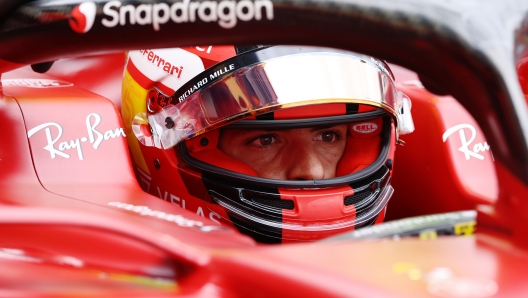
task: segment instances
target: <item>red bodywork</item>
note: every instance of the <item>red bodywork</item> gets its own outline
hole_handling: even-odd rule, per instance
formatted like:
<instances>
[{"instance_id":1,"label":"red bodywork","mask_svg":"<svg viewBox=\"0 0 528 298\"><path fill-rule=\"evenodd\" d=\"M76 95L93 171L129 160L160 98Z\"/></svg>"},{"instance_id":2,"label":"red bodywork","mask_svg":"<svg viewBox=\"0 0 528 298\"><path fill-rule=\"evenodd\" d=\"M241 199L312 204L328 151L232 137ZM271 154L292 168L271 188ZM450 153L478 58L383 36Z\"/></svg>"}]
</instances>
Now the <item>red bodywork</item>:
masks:
<instances>
[{"instance_id":1,"label":"red bodywork","mask_svg":"<svg viewBox=\"0 0 528 298\"><path fill-rule=\"evenodd\" d=\"M0 5L0 70L2 74L0 117L4 135L0 153L0 297L142 296L233 297L237 296L378 297L526 297L528 233L528 141L528 116L523 95L528 99L528 4L521 0L479 2L398 0L390 1L224 1L130 0L124 1L33 1L1 0ZM150 177L132 168L120 113L121 83L125 58L123 54L95 55L134 49L184 46L209 43L216 44L316 44L354 50L397 62L420 73L420 81L414 73L393 65L399 88L412 98L416 132L402 137L407 145L396 148L393 181L395 193L386 211L386 220L460 210L477 209L477 232L473 235L473 223L453 227L461 236L441 236L424 229L414 238L395 237L361 242L352 240L279 245L260 245L231 228L218 225L216 218L151 183ZM489 147L480 128L459 102L478 120L493 146ZM430 94L422 86L439 93L455 94L458 99ZM162 166L156 174L170 178L171 173ZM37 74L26 64L32 64L46 74ZM181 67L163 70L182 74ZM58 60L47 73L48 61ZM226 13L231 13L231 24L226 23ZM209 45L196 50L209 52ZM374 228L391 227L389 223Z\"/></svg>"},{"instance_id":2,"label":"red bodywork","mask_svg":"<svg viewBox=\"0 0 528 298\"><path fill-rule=\"evenodd\" d=\"M483 226L474 237L447 237L426 241L414 239L386 242L300 244L277 246L263 246L229 228L222 227L193 209L189 210L170 204L174 199L159 190L159 197L148 195L140 188L132 169L119 110L124 54L109 55L60 60L44 75L34 73L28 66L2 75L4 97L0 101L0 119L4 132L0 161L2 165L0 193L0 268L10 268L0 271L0 296L174 296L293 296L422 297L428 295L455 297L461 293L495 294L503 297L521 296L525 291L527 252L512 244L522 242L492 231L497 221L494 214L482 215ZM387 209L386 220L418 215L479 208L483 214L498 197L498 177L511 187L512 193L526 194L526 188L493 160L492 150L485 150L485 139L474 119L452 98L432 95L423 88L414 73L393 65L399 88L412 99L416 132L403 138L407 145L397 148L393 186L396 191ZM525 202L499 205L511 209L514 214L525 212ZM504 227L526 229L526 225L517 227L505 217L500 219ZM464 125L443 141L444 132L460 124ZM466 146L474 153L467 159L460 130L466 137ZM51 86L43 79L55 81L59 86ZM447 278L432 278L440 274Z\"/></svg>"}]
</instances>

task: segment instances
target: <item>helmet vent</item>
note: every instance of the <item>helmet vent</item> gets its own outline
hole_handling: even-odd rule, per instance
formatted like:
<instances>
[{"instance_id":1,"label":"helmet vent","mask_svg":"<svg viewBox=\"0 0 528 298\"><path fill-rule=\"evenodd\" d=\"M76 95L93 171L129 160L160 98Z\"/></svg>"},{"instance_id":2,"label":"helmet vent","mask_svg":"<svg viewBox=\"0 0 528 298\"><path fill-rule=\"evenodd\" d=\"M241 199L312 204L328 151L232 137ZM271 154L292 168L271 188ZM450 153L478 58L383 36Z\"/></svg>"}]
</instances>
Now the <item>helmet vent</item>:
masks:
<instances>
[{"instance_id":1,"label":"helmet vent","mask_svg":"<svg viewBox=\"0 0 528 298\"><path fill-rule=\"evenodd\" d=\"M345 206L348 206L359 203L360 202L369 197L372 193L373 192L371 188L367 188L365 189L354 193L354 195L345 197L344 202Z\"/></svg>"},{"instance_id":2,"label":"helmet vent","mask_svg":"<svg viewBox=\"0 0 528 298\"><path fill-rule=\"evenodd\" d=\"M263 198L255 197L251 198L251 199L254 203L266 206L267 207L275 208L280 209L293 210L294 208L294 202L291 200L275 200Z\"/></svg>"}]
</instances>

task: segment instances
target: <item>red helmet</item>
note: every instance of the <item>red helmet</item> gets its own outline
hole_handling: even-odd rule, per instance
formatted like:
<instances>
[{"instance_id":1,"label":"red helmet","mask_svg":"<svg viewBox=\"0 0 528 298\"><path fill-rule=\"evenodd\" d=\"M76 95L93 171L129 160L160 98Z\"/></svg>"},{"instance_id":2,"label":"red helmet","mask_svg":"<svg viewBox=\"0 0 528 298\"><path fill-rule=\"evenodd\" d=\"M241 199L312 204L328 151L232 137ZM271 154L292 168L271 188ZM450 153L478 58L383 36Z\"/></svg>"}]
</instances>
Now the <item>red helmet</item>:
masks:
<instances>
[{"instance_id":1,"label":"red helmet","mask_svg":"<svg viewBox=\"0 0 528 298\"><path fill-rule=\"evenodd\" d=\"M223 224L232 225L261 242L270 243L315 240L382 221L386 205L393 192L390 182L398 134L413 131L409 99L395 88L393 76L385 62L370 57L345 51L316 47L276 46L258 48L236 55L233 47L219 47L216 57L223 61L216 64L204 54L207 48L149 50L130 53L123 88L123 111L126 128L134 132L128 136L138 178L145 191ZM179 65L174 63L189 64L194 60L197 65Z\"/></svg>"}]
</instances>

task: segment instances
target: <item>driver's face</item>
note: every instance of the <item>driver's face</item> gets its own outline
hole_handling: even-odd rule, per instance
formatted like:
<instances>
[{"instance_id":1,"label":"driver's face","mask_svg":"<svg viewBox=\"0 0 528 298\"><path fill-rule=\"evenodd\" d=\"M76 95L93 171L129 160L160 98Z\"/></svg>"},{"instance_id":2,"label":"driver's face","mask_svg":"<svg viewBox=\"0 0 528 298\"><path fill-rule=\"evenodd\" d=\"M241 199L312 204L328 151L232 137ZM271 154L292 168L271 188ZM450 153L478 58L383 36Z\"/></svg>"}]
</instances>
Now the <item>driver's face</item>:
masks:
<instances>
[{"instance_id":1,"label":"driver's face","mask_svg":"<svg viewBox=\"0 0 528 298\"><path fill-rule=\"evenodd\" d=\"M284 130L255 130L223 129L219 142L219 147L224 153L245 163L256 171L259 177L266 178L288 180L298 180L325 179L335 177L336 167L344 152L346 140L348 125L344 124L325 128L304 128Z\"/></svg>"}]
</instances>

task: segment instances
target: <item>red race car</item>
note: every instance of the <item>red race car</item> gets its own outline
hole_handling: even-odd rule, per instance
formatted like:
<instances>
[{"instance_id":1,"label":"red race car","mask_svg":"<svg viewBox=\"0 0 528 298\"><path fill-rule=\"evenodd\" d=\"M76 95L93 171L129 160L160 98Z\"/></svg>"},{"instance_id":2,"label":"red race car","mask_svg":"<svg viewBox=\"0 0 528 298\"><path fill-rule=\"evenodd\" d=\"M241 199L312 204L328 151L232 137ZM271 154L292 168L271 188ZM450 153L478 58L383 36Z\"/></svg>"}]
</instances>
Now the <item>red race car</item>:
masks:
<instances>
[{"instance_id":1,"label":"red race car","mask_svg":"<svg viewBox=\"0 0 528 298\"><path fill-rule=\"evenodd\" d=\"M369 2L356 0L338 1L211 0L3 1L0 5L0 65L1 77L0 122L5 132L0 152L0 297L105 296L214 296L463 297L525 297L528 260L528 56L528 2L515 0L490 3L401 0Z\"/></svg>"}]
</instances>

